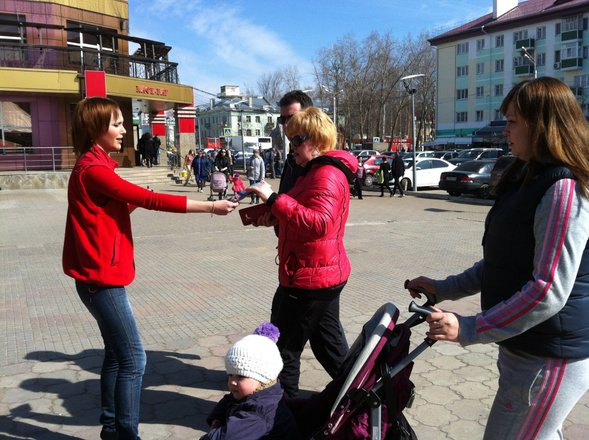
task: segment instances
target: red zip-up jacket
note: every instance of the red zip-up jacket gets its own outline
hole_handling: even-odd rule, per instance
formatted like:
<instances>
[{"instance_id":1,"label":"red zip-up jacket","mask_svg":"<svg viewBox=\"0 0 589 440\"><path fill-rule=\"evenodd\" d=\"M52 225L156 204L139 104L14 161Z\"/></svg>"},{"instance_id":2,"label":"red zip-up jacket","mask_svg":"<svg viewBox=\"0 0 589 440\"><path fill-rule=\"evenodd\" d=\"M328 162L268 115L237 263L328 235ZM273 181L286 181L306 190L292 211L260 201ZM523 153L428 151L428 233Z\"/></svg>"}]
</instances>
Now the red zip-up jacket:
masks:
<instances>
[{"instance_id":1,"label":"red zip-up jacket","mask_svg":"<svg viewBox=\"0 0 589 440\"><path fill-rule=\"evenodd\" d=\"M68 182L68 205L62 263L65 274L85 283L103 286L124 286L131 283L135 275L134 254L130 218L130 209L136 206L152 210L186 213L186 197L158 194L128 182L117 175L114 171L117 164L102 148L95 146L77 160Z\"/></svg>"}]
</instances>

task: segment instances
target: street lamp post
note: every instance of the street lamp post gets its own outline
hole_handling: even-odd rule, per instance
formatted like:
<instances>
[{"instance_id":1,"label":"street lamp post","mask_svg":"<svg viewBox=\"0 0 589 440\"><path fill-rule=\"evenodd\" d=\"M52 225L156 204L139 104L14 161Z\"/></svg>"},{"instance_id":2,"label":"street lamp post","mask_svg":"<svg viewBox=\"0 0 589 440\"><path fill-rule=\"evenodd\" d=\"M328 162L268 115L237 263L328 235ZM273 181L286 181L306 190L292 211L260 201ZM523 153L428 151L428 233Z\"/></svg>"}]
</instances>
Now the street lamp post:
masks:
<instances>
[{"instance_id":1,"label":"street lamp post","mask_svg":"<svg viewBox=\"0 0 589 440\"><path fill-rule=\"evenodd\" d=\"M412 106L412 121L413 141L412 139L413 146L412 151L413 149L413 171L412 175L413 189L415 192L417 189L417 184L416 161L416 148L417 144L416 133L415 108L415 101L414 97L416 90L413 86L413 80L417 78L425 76L424 74L414 74L400 78L407 92L411 96Z\"/></svg>"},{"instance_id":2,"label":"street lamp post","mask_svg":"<svg viewBox=\"0 0 589 440\"><path fill-rule=\"evenodd\" d=\"M331 93L333 96L333 121L337 128L337 95L338 95L343 92L343 89L337 92L334 92L330 90L327 86L323 85L322 84L322 88L328 93Z\"/></svg>"},{"instance_id":3,"label":"street lamp post","mask_svg":"<svg viewBox=\"0 0 589 440\"><path fill-rule=\"evenodd\" d=\"M537 77L537 65L533 55L531 54L525 46L522 46L520 50L521 55L531 62L533 69L534 79L538 78Z\"/></svg>"}]
</instances>

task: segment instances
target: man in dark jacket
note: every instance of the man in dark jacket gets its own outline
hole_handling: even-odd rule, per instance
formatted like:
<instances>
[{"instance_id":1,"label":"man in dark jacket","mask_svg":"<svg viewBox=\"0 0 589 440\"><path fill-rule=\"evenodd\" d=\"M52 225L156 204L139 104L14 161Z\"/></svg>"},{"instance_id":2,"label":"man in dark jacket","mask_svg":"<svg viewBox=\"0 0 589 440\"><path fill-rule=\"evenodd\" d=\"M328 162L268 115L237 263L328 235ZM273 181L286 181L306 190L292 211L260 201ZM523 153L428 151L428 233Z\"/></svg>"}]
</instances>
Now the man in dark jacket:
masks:
<instances>
[{"instance_id":1,"label":"man in dark jacket","mask_svg":"<svg viewBox=\"0 0 589 440\"><path fill-rule=\"evenodd\" d=\"M381 191L380 197L384 197L384 188L386 187L390 193L390 197L394 196L393 195L393 191L391 190L389 182L390 178L390 174L391 168L388 161L388 157L383 157L382 162L379 169L379 173L382 173L382 183L380 183L380 187Z\"/></svg>"},{"instance_id":2,"label":"man in dark jacket","mask_svg":"<svg viewBox=\"0 0 589 440\"><path fill-rule=\"evenodd\" d=\"M403 197L404 193L402 187L400 183L401 178L404 176L405 168L403 161L398 152L396 152L392 162L392 173L394 178L393 195L395 194L397 187L401 195L398 197Z\"/></svg>"}]
</instances>

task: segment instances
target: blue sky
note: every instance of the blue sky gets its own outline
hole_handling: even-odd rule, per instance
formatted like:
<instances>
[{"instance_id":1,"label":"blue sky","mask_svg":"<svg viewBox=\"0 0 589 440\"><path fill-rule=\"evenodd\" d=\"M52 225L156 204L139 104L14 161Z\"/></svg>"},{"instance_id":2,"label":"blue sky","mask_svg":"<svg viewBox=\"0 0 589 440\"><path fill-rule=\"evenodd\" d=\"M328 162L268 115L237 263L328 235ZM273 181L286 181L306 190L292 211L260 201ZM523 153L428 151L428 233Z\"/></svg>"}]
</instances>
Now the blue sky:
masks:
<instances>
[{"instance_id":1,"label":"blue sky","mask_svg":"<svg viewBox=\"0 0 589 440\"><path fill-rule=\"evenodd\" d=\"M259 0L129 0L130 28L131 35L163 42L172 47L169 57L170 61L179 63L180 82L217 94L221 85L237 85L257 91L257 80L262 74L272 72L289 65L297 65L302 78L302 87L312 84L313 63L320 48L327 48L347 34L351 34L359 41L374 31L383 34L390 31L395 38L401 39L408 35L416 36L427 30L434 35L492 11L493 0L302 0L292 2ZM200 104L209 100L207 95L196 92L195 103Z\"/></svg>"}]
</instances>

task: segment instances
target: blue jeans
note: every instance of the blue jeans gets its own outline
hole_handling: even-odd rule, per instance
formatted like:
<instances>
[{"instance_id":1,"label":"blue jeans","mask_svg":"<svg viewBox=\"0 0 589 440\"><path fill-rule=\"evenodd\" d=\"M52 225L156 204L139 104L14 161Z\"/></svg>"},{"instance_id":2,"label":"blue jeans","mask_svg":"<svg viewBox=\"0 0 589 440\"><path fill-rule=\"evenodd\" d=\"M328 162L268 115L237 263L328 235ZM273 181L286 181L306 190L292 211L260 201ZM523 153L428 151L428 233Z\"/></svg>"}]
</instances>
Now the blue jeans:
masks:
<instances>
[{"instance_id":1,"label":"blue jeans","mask_svg":"<svg viewBox=\"0 0 589 440\"><path fill-rule=\"evenodd\" d=\"M142 381L146 363L146 355L129 301L124 287L101 287L76 281L76 289L83 303L97 321L105 346L105 355L101 372L101 396L102 410L100 421L103 426L103 431L116 431L120 440L139 440L138 430Z\"/></svg>"}]
</instances>

